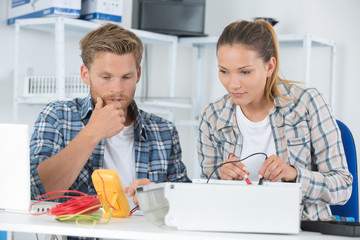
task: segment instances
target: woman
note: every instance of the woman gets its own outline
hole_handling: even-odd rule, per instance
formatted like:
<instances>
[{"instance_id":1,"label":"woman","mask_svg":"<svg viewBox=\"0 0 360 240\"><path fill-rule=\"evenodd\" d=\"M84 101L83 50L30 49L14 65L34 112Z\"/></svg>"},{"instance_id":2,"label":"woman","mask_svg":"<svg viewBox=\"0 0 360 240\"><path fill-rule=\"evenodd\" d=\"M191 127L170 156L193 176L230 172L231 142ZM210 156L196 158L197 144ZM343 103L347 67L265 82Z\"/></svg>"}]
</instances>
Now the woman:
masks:
<instances>
[{"instance_id":1,"label":"woman","mask_svg":"<svg viewBox=\"0 0 360 240\"><path fill-rule=\"evenodd\" d=\"M310 219L326 219L332 214L328 205L337 204L343 204L350 198L351 192L352 176L348 170L339 129L323 96L315 88L308 88L295 82L284 80L278 76L279 66L279 50L277 37L275 31L268 22L261 20L255 21L236 21L225 28L217 43L217 53L219 73L219 78L228 93L220 99L204 108L201 115L199 130L198 151L199 160L202 170L202 177L208 178L212 177L225 180L254 180L263 179L273 182L280 181L301 183L303 209ZM255 154L243 161L232 162L239 159L243 159L252 154ZM224 162L231 162L220 166Z\"/></svg>"}]
</instances>

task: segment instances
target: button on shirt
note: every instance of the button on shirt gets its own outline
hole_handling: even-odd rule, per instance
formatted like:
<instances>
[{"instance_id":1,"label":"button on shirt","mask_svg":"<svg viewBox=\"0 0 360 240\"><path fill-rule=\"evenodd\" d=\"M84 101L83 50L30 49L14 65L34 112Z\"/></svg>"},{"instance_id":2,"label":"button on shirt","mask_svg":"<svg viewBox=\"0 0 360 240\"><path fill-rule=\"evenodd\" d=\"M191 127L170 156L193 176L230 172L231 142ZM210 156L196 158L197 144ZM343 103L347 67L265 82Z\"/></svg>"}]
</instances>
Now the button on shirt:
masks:
<instances>
[{"instance_id":1,"label":"button on shirt","mask_svg":"<svg viewBox=\"0 0 360 240\"><path fill-rule=\"evenodd\" d=\"M350 198L352 187L352 176L348 170L341 137L340 131L328 105L324 100L322 95L315 88L308 88L299 84L290 84L286 85L280 82L278 87L282 95L293 100L286 100L275 95L274 107L269 116L276 149L276 155L280 157L286 162L297 169L297 182L301 183L302 189L302 198L303 210L308 213L311 219L327 218L331 213L329 205L334 204L343 204ZM243 137L236 124L235 110L236 106L227 94L217 101L208 105L203 109L200 119L198 145L198 159L202 168L201 176L207 178L216 167L224 161L231 152L241 157L243 145ZM211 177L220 179L220 168Z\"/></svg>"},{"instance_id":2,"label":"button on shirt","mask_svg":"<svg viewBox=\"0 0 360 240\"><path fill-rule=\"evenodd\" d=\"M143 111L137 108L135 101L129 106L134 114L134 130L135 164L136 178L147 178L154 183L167 181L174 182L186 182L190 181L186 174L186 170L185 166L181 160L182 156L178 133L173 123L149 113ZM49 104L43 109L35 123L30 145L30 151L31 189L32 199L36 199L39 195L44 194L45 190L38 175L37 167L42 162L58 153L68 145L89 121L93 108L93 106L90 95L85 98L77 98L70 101L56 101ZM92 183L91 176L94 170L103 168L104 161L105 139L103 139L96 147L71 187L70 190L77 190L89 194L96 194L94 187Z\"/></svg>"}]
</instances>

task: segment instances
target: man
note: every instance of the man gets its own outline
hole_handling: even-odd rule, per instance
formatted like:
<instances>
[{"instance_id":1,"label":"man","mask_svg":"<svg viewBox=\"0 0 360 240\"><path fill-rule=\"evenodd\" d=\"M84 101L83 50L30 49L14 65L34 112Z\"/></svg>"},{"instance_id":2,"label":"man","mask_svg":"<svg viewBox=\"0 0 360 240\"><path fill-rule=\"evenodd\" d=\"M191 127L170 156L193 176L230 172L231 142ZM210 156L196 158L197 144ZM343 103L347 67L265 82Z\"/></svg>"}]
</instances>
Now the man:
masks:
<instances>
[{"instance_id":1,"label":"man","mask_svg":"<svg viewBox=\"0 0 360 240\"><path fill-rule=\"evenodd\" d=\"M131 207L137 204L135 193L135 188L140 185L168 181L190 181L186 174L186 169L181 160L181 150L177 130L172 123L161 118L138 109L134 99L135 90L141 74L141 62L143 47L141 40L133 33L115 24L107 24L89 33L80 41L81 55L83 62L81 69L81 77L84 83L90 86L90 95L85 98L77 98L70 101L58 101L48 104L40 114L35 124L35 129L31 139L31 184L32 200L44 193L62 190L76 190L89 194L96 194L91 178L94 170L103 168L117 171L119 175L128 197L133 197L134 204L129 201Z\"/></svg>"}]
</instances>

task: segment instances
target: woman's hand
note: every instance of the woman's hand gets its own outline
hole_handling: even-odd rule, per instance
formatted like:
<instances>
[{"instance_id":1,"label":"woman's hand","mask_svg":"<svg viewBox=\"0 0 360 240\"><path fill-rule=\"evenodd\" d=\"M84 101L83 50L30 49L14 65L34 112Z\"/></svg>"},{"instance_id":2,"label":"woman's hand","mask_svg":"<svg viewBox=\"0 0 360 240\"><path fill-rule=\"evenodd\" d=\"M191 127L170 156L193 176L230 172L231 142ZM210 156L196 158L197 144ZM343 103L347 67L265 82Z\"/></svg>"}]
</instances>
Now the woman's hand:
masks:
<instances>
[{"instance_id":1,"label":"woman's hand","mask_svg":"<svg viewBox=\"0 0 360 240\"><path fill-rule=\"evenodd\" d=\"M248 178L249 173L246 169L245 165L241 162L240 161L238 162L232 163L228 163L223 165L220 170L221 174L221 179L224 180L242 180ZM231 157L225 161L223 162L229 162L239 160L235 157Z\"/></svg>"},{"instance_id":2,"label":"woman's hand","mask_svg":"<svg viewBox=\"0 0 360 240\"><path fill-rule=\"evenodd\" d=\"M258 173L259 173L259 178L263 178L262 177L266 180L270 180L272 182L276 182L281 179L285 181L291 182L295 182L297 177L297 172L296 168L293 167L284 162L283 159L275 155L271 155L268 159L265 160L263 164Z\"/></svg>"}]
</instances>

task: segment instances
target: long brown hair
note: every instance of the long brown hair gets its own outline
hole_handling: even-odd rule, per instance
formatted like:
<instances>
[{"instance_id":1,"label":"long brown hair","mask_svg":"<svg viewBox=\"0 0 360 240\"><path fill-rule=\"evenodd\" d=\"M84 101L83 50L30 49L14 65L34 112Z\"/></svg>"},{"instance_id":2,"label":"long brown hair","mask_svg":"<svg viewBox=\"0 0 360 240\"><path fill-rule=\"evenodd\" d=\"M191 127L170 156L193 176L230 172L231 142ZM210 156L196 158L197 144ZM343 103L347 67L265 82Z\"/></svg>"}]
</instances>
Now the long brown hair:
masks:
<instances>
[{"instance_id":1,"label":"long brown hair","mask_svg":"<svg viewBox=\"0 0 360 240\"><path fill-rule=\"evenodd\" d=\"M265 95L267 100L272 104L274 104L275 95L287 100L293 100L286 97L281 94L277 86L278 81L288 84L293 81L286 80L279 77L279 45L276 33L271 24L263 20L257 20L255 21L236 21L228 25L223 31L217 42L217 50L224 45L229 45L240 44L245 46L252 50L256 51L265 64L273 57L275 58L276 64L273 72L271 76L267 78L265 88Z\"/></svg>"}]
</instances>

